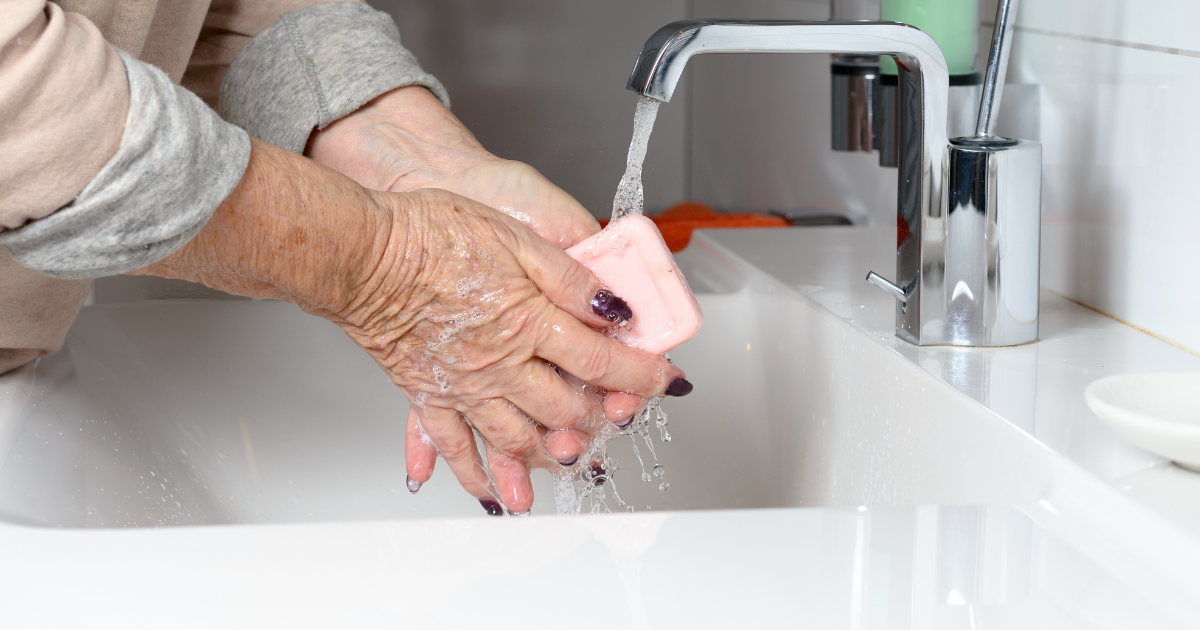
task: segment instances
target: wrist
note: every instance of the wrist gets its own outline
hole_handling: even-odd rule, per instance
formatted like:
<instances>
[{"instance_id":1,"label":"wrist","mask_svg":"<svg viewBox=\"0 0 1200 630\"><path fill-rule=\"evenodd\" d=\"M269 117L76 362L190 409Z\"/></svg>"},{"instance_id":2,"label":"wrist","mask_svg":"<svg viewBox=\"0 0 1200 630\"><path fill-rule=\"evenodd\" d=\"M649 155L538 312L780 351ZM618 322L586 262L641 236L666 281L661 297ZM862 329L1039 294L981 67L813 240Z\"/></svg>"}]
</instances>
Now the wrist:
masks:
<instances>
[{"instance_id":1,"label":"wrist","mask_svg":"<svg viewBox=\"0 0 1200 630\"><path fill-rule=\"evenodd\" d=\"M304 154L317 162L344 174L365 187L375 190L403 191L435 186L440 181L479 162L496 158L482 147L470 131L423 86L406 86L381 95L351 114L311 134Z\"/></svg>"},{"instance_id":2,"label":"wrist","mask_svg":"<svg viewBox=\"0 0 1200 630\"><path fill-rule=\"evenodd\" d=\"M334 318L353 310L389 248L407 241L403 196L394 195L384 199L336 173L271 145L253 142L249 164L241 182L216 211L200 233L174 254L140 271L146 273L195 281L235 294L286 300L313 312Z\"/></svg>"}]
</instances>

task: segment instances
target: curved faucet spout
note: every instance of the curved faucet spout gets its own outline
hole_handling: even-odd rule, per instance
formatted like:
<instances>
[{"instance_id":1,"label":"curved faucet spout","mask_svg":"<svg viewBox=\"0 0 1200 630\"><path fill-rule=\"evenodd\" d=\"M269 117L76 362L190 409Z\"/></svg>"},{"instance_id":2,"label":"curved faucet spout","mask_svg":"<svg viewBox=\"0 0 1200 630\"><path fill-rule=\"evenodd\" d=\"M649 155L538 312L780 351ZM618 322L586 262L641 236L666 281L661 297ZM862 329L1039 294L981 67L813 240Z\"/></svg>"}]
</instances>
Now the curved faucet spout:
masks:
<instances>
[{"instance_id":1,"label":"curved faucet spout","mask_svg":"<svg viewBox=\"0 0 1200 630\"><path fill-rule=\"evenodd\" d=\"M929 299L925 299L927 279L922 270L936 267L925 263L933 261L933 248L922 248L922 234L927 223L936 224L942 216L944 176L942 160L948 144L946 129L949 77L944 57L933 39L915 27L891 22L689 20L672 23L658 30L643 46L627 86L632 91L665 102L669 101L688 60L694 55L710 53L849 53L890 55L898 59L897 139L899 159L897 216L898 237L896 282L892 286L906 287L903 301L897 305L897 335L918 344L943 343L942 334L922 325L922 312L941 323L940 309ZM926 237L940 243L938 235L932 232Z\"/></svg>"},{"instance_id":2,"label":"curved faucet spout","mask_svg":"<svg viewBox=\"0 0 1200 630\"><path fill-rule=\"evenodd\" d=\"M893 22L858 22L755 20L683 20L663 26L647 40L639 55L627 86L629 90L668 103L687 62L693 55L711 53L849 53L891 55L910 71L918 70L933 87L941 84L943 95L948 85L948 70L942 53L932 38L915 27Z\"/></svg>"}]
</instances>

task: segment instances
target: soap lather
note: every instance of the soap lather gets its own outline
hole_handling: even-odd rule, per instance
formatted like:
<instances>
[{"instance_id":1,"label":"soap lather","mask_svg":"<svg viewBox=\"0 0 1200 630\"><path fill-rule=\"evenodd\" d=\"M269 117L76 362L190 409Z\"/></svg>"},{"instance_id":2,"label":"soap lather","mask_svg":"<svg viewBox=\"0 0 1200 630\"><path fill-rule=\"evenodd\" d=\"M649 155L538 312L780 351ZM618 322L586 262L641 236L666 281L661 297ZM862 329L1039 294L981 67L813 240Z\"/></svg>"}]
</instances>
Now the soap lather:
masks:
<instances>
[{"instance_id":1,"label":"soap lather","mask_svg":"<svg viewBox=\"0 0 1200 630\"><path fill-rule=\"evenodd\" d=\"M697 334L703 322L702 312L690 288L653 221L640 214L631 214L611 223L602 231L568 249L566 253L588 268L614 294L626 300L634 316L629 322L616 326L616 337L624 344L655 354L662 354L679 346Z\"/></svg>"}]
</instances>

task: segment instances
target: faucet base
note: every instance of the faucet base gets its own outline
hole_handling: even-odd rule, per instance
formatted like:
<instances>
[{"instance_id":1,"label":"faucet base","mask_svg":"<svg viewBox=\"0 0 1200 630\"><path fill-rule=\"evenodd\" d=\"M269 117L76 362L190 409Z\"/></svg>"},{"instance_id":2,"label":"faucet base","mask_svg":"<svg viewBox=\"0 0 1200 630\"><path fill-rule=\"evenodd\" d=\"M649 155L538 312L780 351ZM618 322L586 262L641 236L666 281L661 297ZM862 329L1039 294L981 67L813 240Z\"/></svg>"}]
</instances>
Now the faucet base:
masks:
<instances>
[{"instance_id":1,"label":"faucet base","mask_svg":"<svg viewBox=\"0 0 1200 630\"><path fill-rule=\"evenodd\" d=\"M945 163L947 187L944 214L925 217L921 225L922 259L920 286L921 327L908 339L918 345L1009 346L1030 343L1038 339L1041 199L1041 144L1033 141L998 138L958 138L950 141ZM906 337L902 322L911 321L911 304L907 310L897 305L898 335Z\"/></svg>"}]
</instances>

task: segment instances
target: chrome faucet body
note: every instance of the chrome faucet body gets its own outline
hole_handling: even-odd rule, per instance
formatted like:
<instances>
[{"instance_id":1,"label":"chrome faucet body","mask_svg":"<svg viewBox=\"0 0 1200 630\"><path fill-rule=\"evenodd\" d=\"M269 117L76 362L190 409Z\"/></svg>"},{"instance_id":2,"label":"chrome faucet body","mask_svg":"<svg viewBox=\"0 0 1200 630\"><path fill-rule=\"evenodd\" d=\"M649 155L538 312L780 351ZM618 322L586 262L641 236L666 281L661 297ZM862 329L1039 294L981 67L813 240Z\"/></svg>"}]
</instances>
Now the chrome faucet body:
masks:
<instances>
[{"instance_id":1,"label":"chrome faucet body","mask_svg":"<svg viewBox=\"0 0 1200 630\"><path fill-rule=\"evenodd\" d=\"M1020 246L1015 239L1028 238L1028 229L1010 235L1004 230L1012 220L995 212L1013 205L1012 195L994 181L996 170L988 159L967 172L949 173L948 154L953 148L947 138L948 71L943 55L933 39L915 27L889 22L686 20L664 26L645 43L626 87L640 94L668 103L688 60L694 55L712 53L809 53L890 55L898 61L899 112L897 118L899 143L896 270L897 284L873 273L867 278L896 297L896 335L918 345L998 346L1025 343L1037 339L1037 228L1033 237L1032 322L1027 308L1014 310L1005 300L1020 293L1018 301L1028 304L1029 286L1014 288L1001 275L1001 259ZM952 216L947 184L953 182L965 192L952 193L963 201L983 203L966 210L955 204L956 216ZM1040 149L1037 162L1037 200L1035 227L1040 221ZM973 186L962 178L983 178L983 183ZM978 194L981 189L991 195L990 204Z\"/></svg>"}]
</instances>

